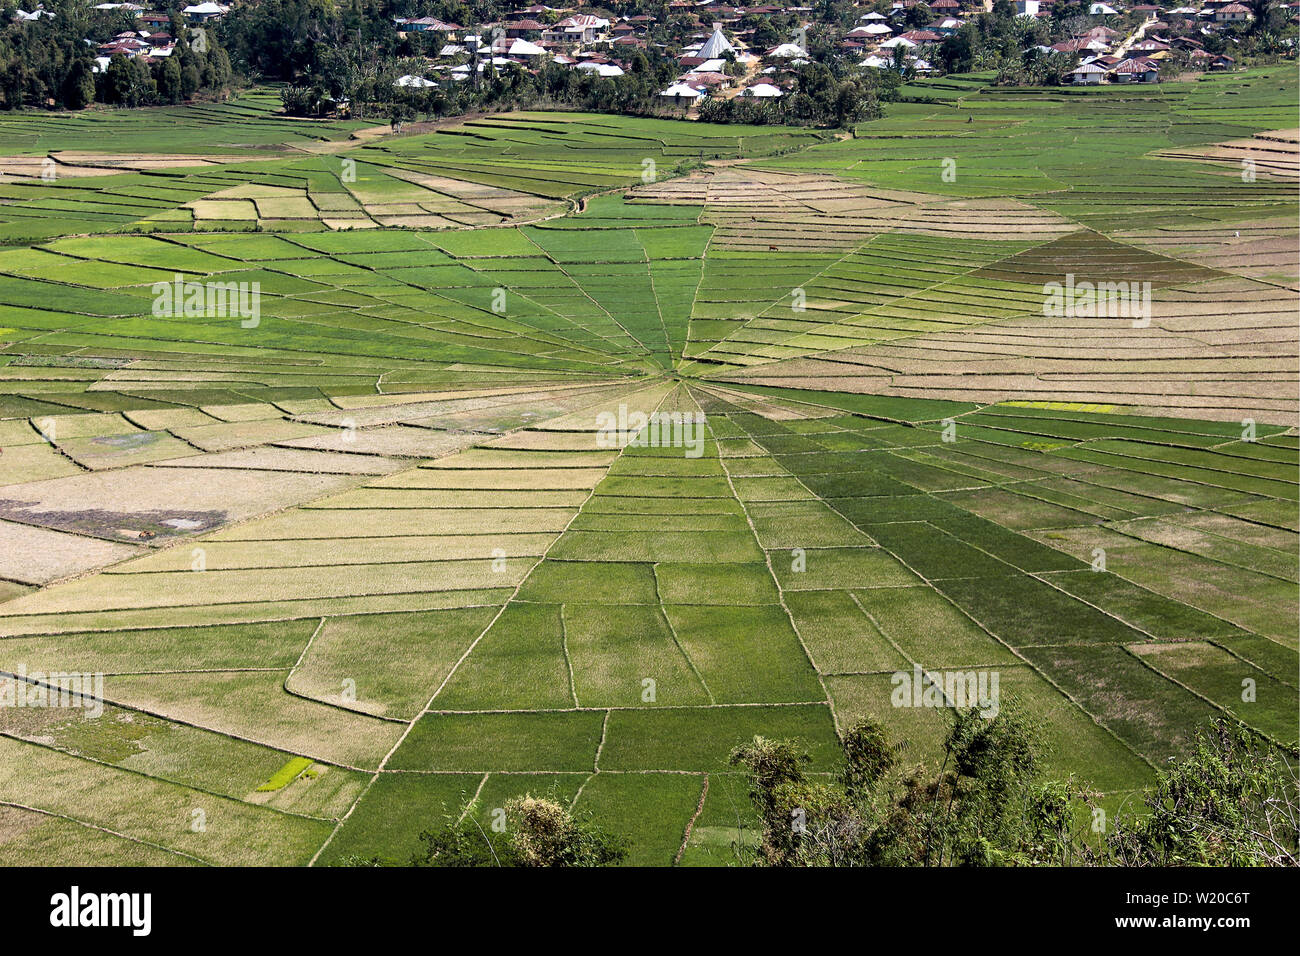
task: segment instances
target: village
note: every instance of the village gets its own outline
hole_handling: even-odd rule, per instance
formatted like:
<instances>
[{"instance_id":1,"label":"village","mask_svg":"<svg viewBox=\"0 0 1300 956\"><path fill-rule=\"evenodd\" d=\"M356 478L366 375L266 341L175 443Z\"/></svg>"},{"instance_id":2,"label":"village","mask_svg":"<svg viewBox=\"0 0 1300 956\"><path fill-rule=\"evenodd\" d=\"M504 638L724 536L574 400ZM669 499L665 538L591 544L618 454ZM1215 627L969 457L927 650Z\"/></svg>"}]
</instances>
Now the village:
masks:
<instances>
[{"instance_id":1,"label":"village","mask_svg":"<svg viewBox=\"0 0 1300 956\"><path fill-rule=\"evenodd\" d=\"M673 0L668 9L712 24L691 34L676 61L683 71L659 96L678 105L690 105L709 96L768 98L784 97L793 84L791 69L810 62L806 35L813 26L811 7L741 6ZM489 63L496 68L534 68L544 59L602 76L622 76L628 52L646 48L645 29L655 18L645 15L614 19L537 5L522 9L520 18L466 28L429 17L395 21L399 32L434 32L446 41L428 72L460 81ZM1208 0L1201 8L1091 3L1086 13L1095 24L1058 43L1029 47L1039 55L1056 53L1077 58L1078 65L1066 75L1075 84L1159 82L1162 61L1178 56L1192 70L1233 70L1235 58L1206 52L1203 37L1250 21L1250 9L1232 0ZM994 11L992 0L935 0L927 5L914 0L894 0L860 15L855 25L841 36L837 53L863 67L929 76L940 69L932 60L937 47L968 23ZM800 16L799 25L787 41L768 46L756 41L758 31L744 22L783 12ZM1053 0L1014 0L1015 15L1030 22L1050 17ZM407 74L397 81L404 86L434 86L435 79ZM1133 32L1113 28L1126 19L1139 21ZM1300 3L1290 4L1293 20Z\"/></svg>"},{"instance_id":2,"label":"village","mask_svg":"<svg viewBox=\"0 0 1300 956\"><path fill-rule=\"evenodd\" d=\"M458 83L489 64L498 69L533 69L546 60L605 77L623 76L629 54L647 48L651 16L610 17L535 4L520 11L517 18L465 27L430 17L396 20L399 33L436 33L444 42L425 75L406 74L396 82L404 86L431 87L444 77ZM676 61L682 72L659 95L662 100L686 107L712 96L772 99L783 97L795 86L794 69L812 60L807 34L817 26L811 7L768 5L736 6L718 2L675 0L667 5L672 15L696 19L698 27L686 36ZM1206 51L1206 37L1228 34L1252 21L1252 11L1237 0L1207 0L1201 6L1090 3L1086 10L1088 25L1056 43L1026 45L1025 54L1043 57L1059 54L1076 62L1063 78L1072 84L1159 82L1166 61L1184 71L1232 70L1237 66L1234 56ZM936 55L945 40L994 11L993 0L894 0L870 5L841 36L833 54L857 67L924 76L945 72ZM794 15L797 25L782 42L768 44L753 20L781 14ZM1028 24L1050 20L1054 0L1013 0L1014 16ZM1300 3L1291 2L1286 13L1295 24Z\"/></svg>"},{"instance_id":3,"label":"village","mask_svg":"<svg viewBox=\"0 0 1300 956\"><path fill-rule=\"evenodd\" d=\"M677 72L657 90L658 107L691 112L708 99L777 101L799 88L798 69L814 62L832 66L839 75L882 70L910 78L997 68L1000 82L1023 85L1158 83L1163 79L1239 68L1238 41L1256 16L1241 0L1206 0L1197 4L1073 3L1066 17L1064 0L934 0L885 0L860 4L853 23L818 21L812 7L771 3L738 5L711 0L670 0L665 23L649 13L613 14L594 4L553 7L534 3L492 22L458 24L429 16L393 18L391 26L398 42L417 53L399 58L400 71L390 81L398 96L480 82L482 76L521 71L536 75L545 67L564 67L595 78L616 80L637 68L638 53L672 65ZM94 73L106 72L115 56L152 65L171 57L178 43L170 14L136 4L105 2L93 10L130 15L136 28L102 39L86 38L95 48ZM990 58L985 51L962 58L983 18L1014 18L1019 62L1039 65L1031 73L1005 71L1005 56ZM232 7L207 0L180 8L189 45L202 51L205 26L219 24ZM1288 38L1269 40L1282 56L1295 55L1294 31L1300 4L1293 0L1280 9ZM33 12L16 10L15 20L38 20L55 16L38 6Z\"/></svg>"}]
</instances>

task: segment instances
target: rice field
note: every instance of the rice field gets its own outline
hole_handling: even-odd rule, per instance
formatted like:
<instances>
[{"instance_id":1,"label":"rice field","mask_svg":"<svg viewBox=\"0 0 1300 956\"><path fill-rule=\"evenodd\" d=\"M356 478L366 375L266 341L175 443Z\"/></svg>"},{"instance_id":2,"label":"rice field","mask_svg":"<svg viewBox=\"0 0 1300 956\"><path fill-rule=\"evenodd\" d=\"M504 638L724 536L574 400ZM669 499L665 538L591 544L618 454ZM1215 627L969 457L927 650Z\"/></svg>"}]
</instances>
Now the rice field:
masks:
<instances>
[{"instance_id":1,"label":"rice field","mask_svg":"<svg viewBox=\"0 0 1300 956\"><path fill-rule=\"evenodd\" d=\"M95 675L103 685L62 707L0 706L0 862L141 865L341 865L366 857L406 864L427 828L470 817L485 827L511 797L542 794L585 812L628 841L630 865L728 865L756 823L729 751L755 735L800 740L816 774L835 770L840 732L864 715L886 726L909 766L936 766L948 723L942 709L893 706L893 675L914 670L988 672L1045 727L1052 775L1074 777L1116 802L1144 786L1211 716L1233 716L1281 751L1297 754L1300 491L1295 310L1300 272L1293 154L1295 76L1260 70L1150 89L1013 92L967 77L914 83L885 117L850 136L559 113L508 113L405 135L279 117L265 92L213 107L0 119L13 173L0 182L0 700L56 691L53 674ZM1044 310L1047 289L1068 279L1140 286L1131 314ZM159 307L216 286L238 291L230 309ZM41 180L39 158L94 173ZM1238 175L1257 148L1259 176Z\"/></svg>"}]
</instances>

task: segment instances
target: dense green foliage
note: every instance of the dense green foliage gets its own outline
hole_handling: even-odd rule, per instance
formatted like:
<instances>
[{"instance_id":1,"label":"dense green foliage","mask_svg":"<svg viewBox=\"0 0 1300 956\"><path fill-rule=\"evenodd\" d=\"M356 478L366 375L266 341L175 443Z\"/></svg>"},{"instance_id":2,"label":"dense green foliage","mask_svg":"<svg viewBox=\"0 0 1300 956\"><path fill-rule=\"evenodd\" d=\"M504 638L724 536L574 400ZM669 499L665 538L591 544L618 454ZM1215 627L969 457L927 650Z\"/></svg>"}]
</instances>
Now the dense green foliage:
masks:
<instances>
[{"instance_id":1,"label":"dense green foliage","mask_svg":"<svg viewBox=\"0 0 1300 956\"><path fill-rule=\"evenodd\" d=\"M788 95L770 100L708 98L700 104L699 119L708 122L729 122L759 125L774 124L830 126L848 129L857 123L877 119L884 113L883 104L897 98L902 78L897 72L872 70L864 73L832 69L818 63L810 63L793 70L794 85Z\"/></svg>"},{"instance_id":2,"label":"dense green foliage","mask_svg":"<svg viewBox=\"0 0 1300 956\"><path fill-rule=\"evenodd\" d=\"M898 758L879 727L867 720L853 725L843 737L844 768L829 782L808 778L801 769L806 756L792 743L759 738L733 752L732 763L745 769L750 781L750 796L764 826L754 862L772 866L1042 865L1073 862L1061 838L1070 815L1063 790L1043 782L1033 720L1015 706L1007 706L993 719L982 718L976 710L954 712L954 722L945 742L943 765L935 776L912 772L891 778L887 773Z\"/></svg>"},{"instance_id":3,"label":"dense green foliage","mask_svg":"<svg viewBox=\"0 0 1300 956\"><path fill-rule=\"evenodd\" d=\"M1219 721L1196 736L1191 752L1158 774L1156 786L1144 795L1145 812L1118 818L1116 828L1107 841L1108 862L1129 866L1300 866L1300 809L1296 800L1297 770L1282 754L1243 726Z\"/></svg>"},{"instance_id":4,"label":"dense green foliage","mask_svg":"<svg viewBox=\"0 0 1300 956\"><path fill-rule=\"evenodd\" d=\"M1049 781L1044 771L1041 729L1013 702L990 720L973 710L955 710L937 774L915 770L889 775L898 758L881 728L867 719L854 724L841 740L845 764L831 779L813 779L803 769L809 758L796 743L758 738L734 751L731 760L748 774L750 798L763 826L758 849L737 848L743 859L764 866L1040 866L1044 865L1213 866L1297 865L1297 781L1294 767L1245 726L1220 719L1197 734L1190 752L1157 772L1156 785L1142 793L1138 808L1118 815L1108 833L1095 794L1078 789L1072 781Z\"/></svg>"},{"instance_id":5,"label":"dense green foliage","mask_svg":"<svg viewBox=\"0 0 1300 956\"><path fill-rule=\"evenodd\" d=\"M177 45L172 55L149 64L142 59L113 55L106 71L93 73L95 48L85 42L87 38L105 39L137 26L129 14L118 11L97 11L76 0L54 0L44 6L56 16L32 21L13 21L14 3L6 2L0 13L0 109L43 108L78 110L96 102L108 105L131 107L173 104L201 95L223 97L234 82L230 61L213 30L204 31L201 38L183 26L178 27ZM172 11L173 24L183 22L179 12Z\"/></svg>"}]
</instances>

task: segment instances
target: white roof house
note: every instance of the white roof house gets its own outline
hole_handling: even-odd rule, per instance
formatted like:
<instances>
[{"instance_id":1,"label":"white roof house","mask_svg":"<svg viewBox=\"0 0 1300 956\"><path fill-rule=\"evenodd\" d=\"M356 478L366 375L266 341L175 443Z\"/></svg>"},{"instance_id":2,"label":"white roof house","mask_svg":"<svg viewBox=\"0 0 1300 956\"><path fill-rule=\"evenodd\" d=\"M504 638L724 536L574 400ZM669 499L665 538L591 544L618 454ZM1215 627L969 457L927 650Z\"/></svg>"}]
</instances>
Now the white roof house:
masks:
<instances>
[{"instance_id":1,"label":"white roof house","mask_svg":"<svg viewBox=\"0 0 1300 956\"><path fill-rule=\"evenodd\" d=\"M591 62L579 62L574 68L586 72L595 72L598 76L605 77L615 77L624 75L624 71L615 64Z\"/></svg>"},{"instance_id":2,"label":"white roof house","mask_svg":"<svg viewBox=\"0 0 1300 956\"><path fill-rule=\"evenodd\" d=\"M902 47L906 49L916 48L919 45L902 37L897 37L883 42L879 45L881 49L892 49L896 47Z\"/></svg>"},{"instance_id":3,"label":"white roof house","mask_svg":"<svg viewBox=\"0 0 1300 956\"><path fill-rule=\"evenodd\" d=\"M515 39L507 51L509 56L537 56L546 54L545 49L531 42L521 39Z\"/></svg>"},{"instance_id":4,"label":"white roof house","mask_svg":"<svg viewBox=\"0 0 1300 956\"><path fill-rule=\"evenodd\" d=\"M404 75L395 80L393 86L401 88L428 88L436 86L435 82L425 78L412 75Z\"/></svg>"},{"instance_id":5,"label":"white roof house","mask_svg":"<svg viewBox=\"0 0 1300 956\"><path fill-rule=\"evenodd\" d=\"M582 14L569 17L559 21L556 25L561 28L587 28L604 29L610 27L610 20L588 14Z\"/></svg>"},{"instance_id":6,"label":"white roof house","mask_svg":"<svg viewBox=\"0 0 1300 956\"><path fill-rule=\"evenodd\" d=\"M704 96L706 94L701 90L683 83L678 82L673 84L666 89L660 92L659 96L665 98L695 100Z\"/></svg>"},{"instance_id":7,"label":"white roof house","mask_svg":"<svg viewBox=\"0 0 1300 956\"><path fill-rule=\"evenodd\" d=\"M1114 8L1104 3L1097 2L1090 5L1088 11L1090 15L1117 15L1118 11Z\"/></svg>"},{"instance_id":8,"label":"white roof house","mask_svg":"<svg viewBox=\"0 0 1300 956\"><path fill-rule=\"evenodd\" d=\"M740 95L744 97L765 98L778 98L784 95L784 91L772 84L766 83L758 83L741 91Z\"/></svg>"},{"instance_id":9,"label":"white roof house","mask_svg":"<svg viewBox=\"0 0 1300 956\"><path fill-rule=\"evenodd\" d=\"M187 6L181 11L187 16L198 18L211 18L223 15L229 11L229 7L206 0L203 2Z\"/></svg>"},{"instance_id":10,"label":"white roof house","mask_svg":"<svg viewBox=\"0 0 1300 956\"><path fill-rule=\"evenodd\" d=\"M801 47L793 43L786 43L778 46L769 51L766 55L769 57L786 59L806 56L806 51Z\"/></svg>"}]
</instances>

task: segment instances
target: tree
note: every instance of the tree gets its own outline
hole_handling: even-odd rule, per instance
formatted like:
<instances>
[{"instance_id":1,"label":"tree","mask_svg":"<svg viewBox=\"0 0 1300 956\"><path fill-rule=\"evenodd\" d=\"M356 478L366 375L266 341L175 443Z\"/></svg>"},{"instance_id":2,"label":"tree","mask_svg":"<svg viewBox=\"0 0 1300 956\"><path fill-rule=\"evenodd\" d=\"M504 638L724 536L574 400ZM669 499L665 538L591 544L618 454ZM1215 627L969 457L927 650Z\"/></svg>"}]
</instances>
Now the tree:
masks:
<instances>
[{"instance_id":1,"label":"tree","mask_svg":"<svg viewBox=\"0 0 1300 956\"><path fill-rule=\"evenodd\" d=\"M199 89L201 85L201 70L200 55L187 50L181 54L179 67L180 75L180 95L182 99L190 99Z\"/></svg>"},{"instance_id":2,"label":"tree","mask_svg":"<svg viewBox=\"0 0 1300 956\"><path fill-rule=\"evenodd\" d=\"M751 862L774 866L872 866L1031 865L1078 862L1092 853L1073 828L1074 801L1081 798L1071 785L1042 782L1038 726L1011 700L991 719L974 710L955 711L937 775L916 769L895 774L897 755L881 728L867 719L848 728L841 741L843 765L831 782L810 781L805 775L806 755L795 743L758 738L733 752L732 763L746 768L751 800L762 824L762 835Z\"/></svg>"},{"instance_id":3,"label":"tree","mask_svg":"<svg viewBox=\"0 0 1300 956\"><path fill-rule=\"evenodd\" d=\"M168 57L160 66L156 80L159 99L164 102L174 104L180 102L182 95L182 80L180 63L175 59Z\"/></svg>"},{"instance_id":4,"label":"tree","mask_svg":"<svg viewBox=\"0 0 1300 956\"><path fill-rule=\"evenodd\" d=\"M1300 813L1296 770L1275 748L1242 725L1218 719L1209 729L1197 732L1189 753L1159 773L1155 787L1144 796L1145 812L1136 815L1131 822L1119 817L1107 843L1119 864L1131 866L1300 866Z\"/></svg>"},{"instance_id":5,"label":"tree","mask_svg":"<svg viewBox=\"0 0 1300 956\"><path fill-rule=\"evenodd\" d=\"M975 710L954 710L938 772L896 767L896 754L880 727L867 720L850 727L841 740L844 765L829 782L807 777L808 757L797 743L757 738L732 753L731 762L744 768L762 831L757 848L739 851L743 859L760 866L797 866L1212 865L1299 865L1300 811L1296 771L1276 749L1245 727L1220 720L1197 734L1190 752L1158 772L1156 786L1144 794L1137 814L1117 818L1108 838L1092 832L1091 822L1104 818L1094 794L1068 781L1044 780L1041 729L1014 701L1004 701L998 715L988 719Z\"/></svg>"},{"instance_id":6,"label":"tree","mask_svg":"<svg viewBox=\"0 0 1300 956\"><path fill-rule=\"evenodd\" d=\"M1283 6L1276 0L1247 0L1247 5L1252 15L1252 19L1248 32L1253 33L1275 33L1282 28L1283 14Z\"/></svg>"},{"instance_id":7,"label":"tree","mask_svg":"<svg viewBox=\"0 0 1300 956\"><path fill-rule=\"evenodd\" d=\"M69 110L81 110L93 102L96 92L94 76L88 60L78 59L69 71L63 87L63 107Z\"/></svg>"},{"instance_id":8,"label":"tree","mask_svg":"<svg viewBox=\"0 0 1300 956\"><path fill-rule=\"evenodd\" d=\"M110 104L117 105L135 105L131 102L133 95L133 72L126 57L116 53L110 60L107 70L107 76L105 92L105 101Z\"/></svg>"},{"instance_id":9,"label":"tree","mask_svg":"<svg viewBox=\"0 0 1300 956\"><path fill-rule=\"evenodd\" d=\"M470 811L441 827L424 831L420 836L424 849L410 860L411 866L462 867L497 866L522 867L589 867L610 865L621 861L626 855L625 845L584 818L575 818L571 811L553 800L527 795L507 802L504 809L504 832L484 831Z\"/></svg>"}]
</instances>

